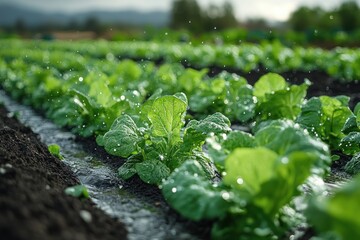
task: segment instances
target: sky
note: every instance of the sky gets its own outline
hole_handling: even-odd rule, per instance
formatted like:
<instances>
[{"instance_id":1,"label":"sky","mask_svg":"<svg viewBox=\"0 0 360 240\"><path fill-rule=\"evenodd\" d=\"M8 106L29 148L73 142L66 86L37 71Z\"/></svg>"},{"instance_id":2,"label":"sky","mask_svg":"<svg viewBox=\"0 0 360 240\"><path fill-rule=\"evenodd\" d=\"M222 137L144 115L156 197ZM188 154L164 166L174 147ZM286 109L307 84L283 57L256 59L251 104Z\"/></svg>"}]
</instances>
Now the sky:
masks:
<instances>
[{"instance_id":1,"label":"sky","mask_svg":"<svg viewBox=\"0 0 360 240\"><path fill-rule=\"evenodd\" d=\"M142 11L150 11L157 10L168 11L171 7L172 0L0 0L0 3L15 3L23 6L27 6L53 12L57 11L64 12L73 12L91 10L119 10L130 9ZM271 21L283 21L288 18L292 11L303 5L310 6L320 6L327 9L337 6L342 2L347 0L227 0L233 4L236 16L240 20L260 17L265 18ZM206 6L212 3L216 5L222 4L225 0L197 0L202 6ZM360 0L356 0L358 3L360 6Z\"/></svg>"}]
</instances>

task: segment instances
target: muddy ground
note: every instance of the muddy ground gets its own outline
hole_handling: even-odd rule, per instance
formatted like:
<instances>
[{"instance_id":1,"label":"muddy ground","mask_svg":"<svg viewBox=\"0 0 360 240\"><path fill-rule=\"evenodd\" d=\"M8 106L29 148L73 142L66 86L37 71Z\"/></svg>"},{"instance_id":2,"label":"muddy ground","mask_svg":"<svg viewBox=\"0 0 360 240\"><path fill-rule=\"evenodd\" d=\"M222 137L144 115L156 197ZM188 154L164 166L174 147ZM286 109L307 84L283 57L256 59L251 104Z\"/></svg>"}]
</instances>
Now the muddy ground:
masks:
<instances>
[{"instance_id":1,"label":"muddy ground","mask_svg":"<svg viewBox=\"0 0 360 240\"><path fill-rule=\"evenodd\" d=\"M8 117L8 113L4 108L0 106L0 232L0 238L5 240L28 239L46 240L51 239L72 239L76 240L95 239L121 240L127 238L127 232L123 224L117 219L113 219L94 206L90 200L82 200L66 195L63 189L80 183L67 166L48 152L46 146L39 141L37 136L30 129L18 123L16 119Z\"/></svg>"}]
</instances>

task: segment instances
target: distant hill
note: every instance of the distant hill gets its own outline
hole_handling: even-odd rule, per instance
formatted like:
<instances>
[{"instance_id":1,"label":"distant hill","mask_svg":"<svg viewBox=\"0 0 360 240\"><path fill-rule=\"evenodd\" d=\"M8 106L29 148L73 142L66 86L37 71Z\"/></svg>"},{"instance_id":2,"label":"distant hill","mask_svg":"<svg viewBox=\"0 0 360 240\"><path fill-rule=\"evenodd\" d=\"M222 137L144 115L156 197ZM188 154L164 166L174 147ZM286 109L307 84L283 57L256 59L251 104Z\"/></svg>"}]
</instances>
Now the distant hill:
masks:
<instances>
[{"instance_id":1,"label":"distant hill","mask_svg":"<svg viewBox=\"0 0 360 240\"><path fill-rule=\"evenodd\" d=\"M25 23L27 27L37 27L49 23L66 26L70 21L75 22L75 21L81 24L91 17L97 18L101 23L114 24L145 25L166 26L169 20L169 13L160 11L142 12L132 10L106 11L101 10L97 11L80 12L71 14L65 13L48 13L40 10L22 7L16 5L6 4L2 4L0 7L0 26L7 27L14 26L17 20L21 19Z\"/></svg>"}]
</instances>

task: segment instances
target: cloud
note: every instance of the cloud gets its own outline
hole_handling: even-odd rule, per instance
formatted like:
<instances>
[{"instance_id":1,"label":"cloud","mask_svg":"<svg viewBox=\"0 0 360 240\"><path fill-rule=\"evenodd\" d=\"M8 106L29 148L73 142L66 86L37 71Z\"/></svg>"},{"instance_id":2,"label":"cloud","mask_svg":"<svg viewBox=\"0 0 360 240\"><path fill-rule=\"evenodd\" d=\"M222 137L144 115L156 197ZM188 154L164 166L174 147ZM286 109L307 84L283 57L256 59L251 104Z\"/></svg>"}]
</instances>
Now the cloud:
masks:
<instances>
[{"instance_id":1,"label":"cloud","mask_svg":"<svg viewBox=\"0 0 360 240\"><path fill-rule=\"evenodd\" d=\"M0 0L0 3L6 2L9 3L14 3L25 6L29 7L38 8L45 10L52 11L61 11L72 12L89 10L98 9L110 10L115 9L134 9L146 11L147 10L169 10L171 5L171 0L152 1L146 0Z\"/></svg>"},{"instance_id":2,"label":"cloud","mask_svg":"<svg viewBox=\"0 0 360 240\"><path fill-rule=\"evenodd\" d=\"M98 9L110 10L127 9L134 9L142 11L159 10L166 11L170 9L171 7L172 0L102 0L0 0L0 3L16 3L29 7L38 8L49 11L60 11L73 12ZM258 17L274 20L286 20L292 12L301 5L314 6L318 5L328 9L334 7L347 0L267 0L228 0L233 4L236 16L241 20ZM206 6L212 3L219 5L227 0L197 0L202 6ZM359 4L360 4L360 0L356 0Z\"/></svg>"}]
</instances>

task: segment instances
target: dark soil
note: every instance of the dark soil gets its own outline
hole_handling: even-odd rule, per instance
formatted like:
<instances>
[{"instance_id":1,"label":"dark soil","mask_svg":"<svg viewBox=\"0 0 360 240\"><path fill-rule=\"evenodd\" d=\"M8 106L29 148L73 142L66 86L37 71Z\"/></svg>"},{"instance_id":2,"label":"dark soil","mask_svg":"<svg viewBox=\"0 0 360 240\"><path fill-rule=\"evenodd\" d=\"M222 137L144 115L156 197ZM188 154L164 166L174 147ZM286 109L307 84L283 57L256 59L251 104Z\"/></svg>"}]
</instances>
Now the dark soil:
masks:
<instances>
[{"instance_id":1,"label":"dark soil","mask_svg":"<svg viewBox=\"0 0 360 240\"><path fill-rule=\"evenodd\" d=\"M121 222L106 215L89 200L82 200L66 195L64 189L79 183L70 170L59 160L54 157L47 151L47 147L39 141L37 137L29 128L25 127L12 118L7 117L8 113L1 106L0 111L0 231L1 239L11 240L16 239L34 239L38 240L59 239L72 239L76 240L89 239L126 239L127 231ZM91 215L91 220L87 219L85 215Z\"/></svg>"}]
</instances>

